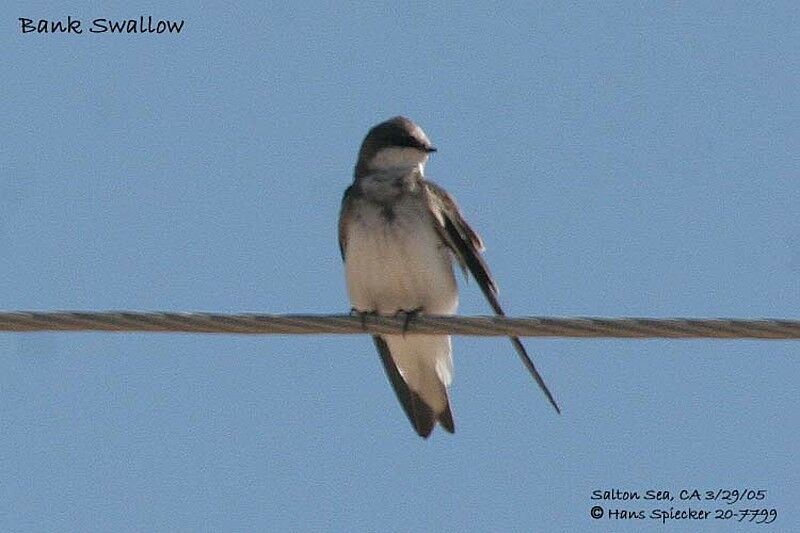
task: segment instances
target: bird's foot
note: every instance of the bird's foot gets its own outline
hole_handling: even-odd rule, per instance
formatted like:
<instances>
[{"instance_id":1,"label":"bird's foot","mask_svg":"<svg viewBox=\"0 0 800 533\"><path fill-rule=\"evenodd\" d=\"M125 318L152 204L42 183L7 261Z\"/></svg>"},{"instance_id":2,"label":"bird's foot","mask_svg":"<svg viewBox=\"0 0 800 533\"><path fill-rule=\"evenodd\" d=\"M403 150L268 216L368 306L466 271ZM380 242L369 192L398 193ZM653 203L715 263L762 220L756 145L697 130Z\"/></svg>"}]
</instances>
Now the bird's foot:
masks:
<instances>
[{"instance_id":1,"label":"bird's foot","mask_svg":"<svg viewBox=\"0 0 800 533\"><path fill-rule=\"evenodd\" d=\"M377 316L377 311L363 311L353 308L351 308L350 312L351 316L358 316L360 319L362 329L366 331L366 320L367 316Z\"/></svg>"},{"instance_id":2,"label":"bird's foot","mask_svg":"<svg viewBox=\"0 0 800 533\"><path fill-rule=\"evenodd\" d=\"M411 310L399 310L395 313L395 317L404 316L404 322L402 330L403 336L407 333L409 326L414 319L423 311L423 307L421 306Z\"/></svg>"}]
</instances>

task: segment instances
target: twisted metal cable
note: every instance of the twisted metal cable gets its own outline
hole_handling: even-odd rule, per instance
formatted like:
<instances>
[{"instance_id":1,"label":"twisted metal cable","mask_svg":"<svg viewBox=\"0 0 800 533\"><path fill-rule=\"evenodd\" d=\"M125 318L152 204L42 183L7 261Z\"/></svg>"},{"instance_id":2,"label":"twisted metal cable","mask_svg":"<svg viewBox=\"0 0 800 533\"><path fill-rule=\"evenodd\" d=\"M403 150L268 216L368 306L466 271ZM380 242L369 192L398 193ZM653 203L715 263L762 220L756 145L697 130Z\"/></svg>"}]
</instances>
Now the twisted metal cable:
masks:
<instances>
[{"instance_id":1,"label":"twisted metal cable","mask_svg":"<svg viewBox=\"0 0 800 533\"><path fill-rule=\"evenodd\" d=\"M187 313L159 312L43 312L13 311L0 313L0 332L71 331L222 333L251 334L345 334L368 333L399 334L411 334L445 334L479 336L507 336L593 338L685 338L728 339L800 339L800 320L764 319L702 319L680 318L661 319L643 318L584 318L468 316L419 315L407 324L404 316L395 317L372 315L302 315Z\"/></svg>"}]
</instances>

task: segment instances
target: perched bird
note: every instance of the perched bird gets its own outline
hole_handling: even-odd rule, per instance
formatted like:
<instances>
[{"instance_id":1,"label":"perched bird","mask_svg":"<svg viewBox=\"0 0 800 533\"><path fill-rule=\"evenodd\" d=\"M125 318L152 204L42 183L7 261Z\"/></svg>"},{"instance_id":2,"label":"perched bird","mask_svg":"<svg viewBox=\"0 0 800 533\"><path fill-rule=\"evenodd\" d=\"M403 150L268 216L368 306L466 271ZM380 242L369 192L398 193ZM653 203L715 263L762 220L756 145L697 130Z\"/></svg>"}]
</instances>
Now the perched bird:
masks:
<instances>
[{"instance_id":1,"label":"perched bird","mask_svg":"<svg viewBox=\"0 0 800 533\"><path fill-rule=\"evenodd\" d=\"M505 315L497 299L497 287L481 254L484 249L481 239L465 220L453 198L443 189L424 177L424 167L430 154L436 151L421 128L405 117L398 116L374 126L365 137L359 152L353 182L344 193L339 221L339 246L345 265L347 287L353 311L361 314L404 315L409 321L416 313L454 315L458 304L458 292L452 264L455 257L463 271L473 275L496 315ZM427 439L437 422L451 434L455 430L447 390L452 380L453 367L450 335L374 335L373 339L389 379L414 429L421 436ZM510 338L523 362L557 412L561 411L517 336Z\"/></svg>"}]
</instances>

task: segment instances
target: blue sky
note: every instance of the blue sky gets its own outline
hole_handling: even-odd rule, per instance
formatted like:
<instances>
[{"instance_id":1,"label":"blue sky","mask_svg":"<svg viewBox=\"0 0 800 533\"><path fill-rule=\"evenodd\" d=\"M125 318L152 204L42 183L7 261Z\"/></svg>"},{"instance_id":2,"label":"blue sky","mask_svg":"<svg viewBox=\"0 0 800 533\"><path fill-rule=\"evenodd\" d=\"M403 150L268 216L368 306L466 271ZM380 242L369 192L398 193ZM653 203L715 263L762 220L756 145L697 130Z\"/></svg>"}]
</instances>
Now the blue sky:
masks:
<instances>
[{"instance_id":1,"label":"blue sky","mask_svg":"<svg viewBox=\"0 0 800 533\"><path fill-rule=\"evenodd\" d=\"M194 4L11 2L0 29L3 98L0 105L0 309L146 310L331 313L349 310L335 229L341 195L351 179L357 149L369 126L400 113L420 123L437 147L427 174L453 193L484 240L509 315L800 318L800 96L800 11L794 2L642 6L631 1L588 6L523 3L456 8L419 3L274 5L256 1L202 8ZM527 339L527 345L565 412L555 416L504 339L455 338L456 373L451 395L457 433L437 432L426 442L411 431L367 336L248 337L176 334L37 333L0 335L0 529L7 531L231 531L666 530L654 520L627 522L589 518L592 490L764 489L766 500L753 505L694 502L694 508L777 508L777 531L797 527L800 346L797 342ZM16 17L63 19L68 15L84 20L146 16L186 20L181 35L21 34ZM673 522L668 531L747 530L714 517L704 522ZM461 313L489 313L475 283L462 284ZM687 502L606 504L626 509L686 508Z\"/></svg>"}]
</instances>

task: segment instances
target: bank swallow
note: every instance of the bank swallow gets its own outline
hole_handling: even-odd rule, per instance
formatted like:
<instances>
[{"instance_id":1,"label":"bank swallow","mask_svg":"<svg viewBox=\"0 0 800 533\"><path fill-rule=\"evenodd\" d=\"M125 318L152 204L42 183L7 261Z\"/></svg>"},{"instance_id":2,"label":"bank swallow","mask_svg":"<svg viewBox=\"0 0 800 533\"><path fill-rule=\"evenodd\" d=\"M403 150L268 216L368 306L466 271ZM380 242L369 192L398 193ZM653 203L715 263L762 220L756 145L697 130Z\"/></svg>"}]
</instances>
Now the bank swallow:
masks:
<instances>
[{"instance_id":1,"label":"bank swallow","mask_svg":"<svg viewBox=\"0 0 800 533\"><path fill-rule=\"evenodd\" d=\"M345 267L349 297L354 312L405 316L408 321L417 313L455 315L458 303L458 293L452 265L454 257L465 273L471 273L496 314L505 316L497 297L497 287L481 253L484 249L481 239L465 220L453 198L444 189L424 178L424 167L430 154L436 151L421 128L406 118L398 116L377 125L368 132L360 148L352 185L344 193L339 221L339 244ZM451 434L455 430L447 390L452 380L453 366L450 336L409 335L374 335L373 339L389 379L415 431L426 439L437 422ZM518 337L509 337L522 361L558 413L559 408Z\"/></svg>"}]
</instances>

